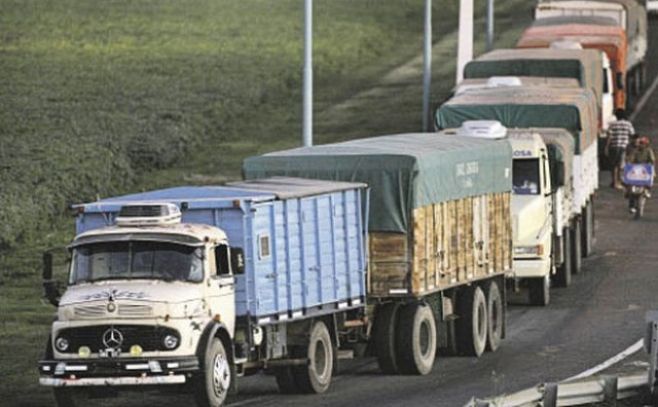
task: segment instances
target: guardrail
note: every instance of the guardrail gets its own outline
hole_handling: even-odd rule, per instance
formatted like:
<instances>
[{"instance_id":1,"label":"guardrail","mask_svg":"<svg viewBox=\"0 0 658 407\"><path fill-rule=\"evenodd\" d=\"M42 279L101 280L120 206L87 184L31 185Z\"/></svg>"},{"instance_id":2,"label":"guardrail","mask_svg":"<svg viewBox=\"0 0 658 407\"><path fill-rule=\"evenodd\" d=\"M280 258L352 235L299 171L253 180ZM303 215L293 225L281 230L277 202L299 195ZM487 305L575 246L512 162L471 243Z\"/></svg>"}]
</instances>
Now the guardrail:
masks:
<instances>
[{"instance_id":1,"label":"guardrail","mask_svg":"<svg viewBox=\"0 0 658 407\"><path fill-rule=\"evenodd\" d=\"M515 393L482 400L473 398L465 407L530 407L541 406L545 407L568 406L575 406L600 402L609 402L635 396L644 392L648 384L648 375L645 369L633 373L615 376L611 375L603 375L583 380L554 383L547 383Z\"/></svg>"}]
</instances>

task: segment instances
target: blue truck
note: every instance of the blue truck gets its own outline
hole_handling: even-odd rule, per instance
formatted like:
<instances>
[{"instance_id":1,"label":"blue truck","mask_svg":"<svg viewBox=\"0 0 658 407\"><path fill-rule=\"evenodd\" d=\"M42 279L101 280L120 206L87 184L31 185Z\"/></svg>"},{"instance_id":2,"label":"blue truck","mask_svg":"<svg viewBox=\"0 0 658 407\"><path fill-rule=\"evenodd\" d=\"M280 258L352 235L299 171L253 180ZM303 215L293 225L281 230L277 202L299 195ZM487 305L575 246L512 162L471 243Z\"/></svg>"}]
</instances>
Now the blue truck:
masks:
<instances>
[{"instance_id":1,"label":"blue truck","mask_svg":"<svg viewBox=\"0 0 658 407\"><path fill-rule=\"evenodd\" d=\"M58 306L44 360L39 362L40 384L53 387L57 405L83 405L90 389L130 387L140 385L188 385L200 406L220 406L238 377L266 369L274 374L282 391L323 392L329 387L336 362L336 348L353 339L350 331L362 327L366 297L365 223L368 192L365 184L284 178L274 178L219 187L180 187L111 198L76 206L76 236L69 248L72 256L67 290L61 296L52 278L52 254L44 255L47 297Z\"/></svg>"}]
</instances>

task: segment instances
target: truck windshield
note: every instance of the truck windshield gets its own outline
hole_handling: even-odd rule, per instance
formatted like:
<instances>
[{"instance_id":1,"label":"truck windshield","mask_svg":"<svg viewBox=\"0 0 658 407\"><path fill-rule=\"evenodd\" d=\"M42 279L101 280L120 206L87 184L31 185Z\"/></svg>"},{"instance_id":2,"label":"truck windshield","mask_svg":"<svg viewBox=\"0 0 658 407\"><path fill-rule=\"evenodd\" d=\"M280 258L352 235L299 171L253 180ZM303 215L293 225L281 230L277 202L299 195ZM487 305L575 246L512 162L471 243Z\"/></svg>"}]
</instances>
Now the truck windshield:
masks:
<instances>
[{"instance_id":1,"label":"truck windshield","mask_svg":"<svg viewBox=\"0 0 658 407\"><path fill-rule=\"evenodd\" d=\"M513 193L519 195L538 195L540 192L539 159L515 159L513 162Z\"/></svg>"},{"instance_id":2,"label":"truck windshield","mask_svg":"<svg viewBox=\"0 0 658 407\"><path fill-rule=\"evenodd\" d=\"M203 278L203 272L202 249L173 243L157 242L131 241L133 242L110 242L94 243L74 248L72 269L69 284L116 279L155 279L169 281L181 281L200 282Z\"/></svg>"}]
</instances>

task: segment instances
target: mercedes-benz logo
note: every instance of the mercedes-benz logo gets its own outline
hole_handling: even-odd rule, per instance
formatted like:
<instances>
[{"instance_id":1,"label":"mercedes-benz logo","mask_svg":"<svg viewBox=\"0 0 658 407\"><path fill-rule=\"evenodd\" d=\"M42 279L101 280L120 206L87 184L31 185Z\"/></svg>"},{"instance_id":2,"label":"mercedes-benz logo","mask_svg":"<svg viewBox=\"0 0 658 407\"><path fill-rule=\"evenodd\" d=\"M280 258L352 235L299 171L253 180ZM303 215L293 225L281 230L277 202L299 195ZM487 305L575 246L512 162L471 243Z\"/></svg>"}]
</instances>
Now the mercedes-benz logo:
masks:
<instances>
[{"instance_id":1,"label":"mercedes-benz logo","mask_svg":"<svg viewBox=\"0 0 658 407\"><path fill-rule=\"evenodd\" d=\"M123 335L117 328L111 327L103 333L102 340L103 344L109 349L116 349L120 348L123 343L124 339Z\"/></svg>"}]
</instances>

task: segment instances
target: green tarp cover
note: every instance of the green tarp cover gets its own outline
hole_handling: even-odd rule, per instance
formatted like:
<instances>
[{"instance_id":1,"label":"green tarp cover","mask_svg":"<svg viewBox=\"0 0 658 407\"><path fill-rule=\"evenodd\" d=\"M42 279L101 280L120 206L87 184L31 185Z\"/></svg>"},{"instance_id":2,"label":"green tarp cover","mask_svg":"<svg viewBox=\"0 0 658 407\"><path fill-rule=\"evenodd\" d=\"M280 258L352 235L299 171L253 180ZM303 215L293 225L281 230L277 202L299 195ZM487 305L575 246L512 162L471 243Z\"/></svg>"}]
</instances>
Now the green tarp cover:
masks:
<instances>
[{"instance_id":1,"label":"green tarp cover","mask_svg":"<svg viewBox=\"0 0 658 407\"><path fill-rule=\"evenodd\" d=\"M367 183L370 188L369 230L387 232L407 232L411 227L411 214L413 209L436 203L472 196L511 190L511 147L507 139L493 140L448 135L444 133L404 134L352 140L347 142L287 150L249 158L243 162L243 173L246 180L276 176L288 176L318 179Z\"/></svg>"},{"instance_id":2,"label":"green tarp cover","mask_svg":"<svg viewBox=\"0 0 658 407\"><path fill-rule=\"evenodd\" d=\"M589 90L578 88L514 87L507 87L472 89L455 96L438 108L435 114L436 128L443 129L459 127L466 120L496 120L509 128L554 127L566 129L575 137L576 153L596 142L598 137L598 112L593 94Z\"/></svg>"},{"instance_id":3,"label":"green tarp cover","mask_svg":"<svg viewBox=\"0 0 658 407\"><path fill-rule=\"evenodd\" d=\"M488 78L494 76L527 76L573 78L579 80L582 87L590 88L597 97L597 105L599 105L603 95L603 82L602 57L600 51L591 49L577 50L569 49L530 48L528 49L499 49L484 54L467 64L464 69L464 78Z\"/></svg>"}]
</instances>

